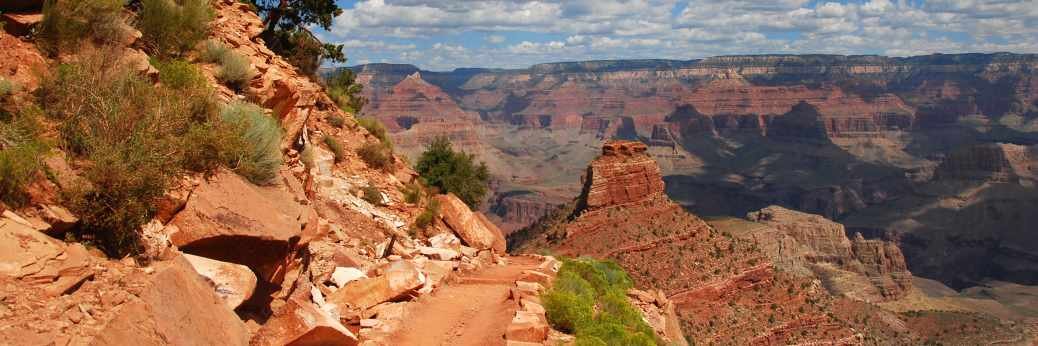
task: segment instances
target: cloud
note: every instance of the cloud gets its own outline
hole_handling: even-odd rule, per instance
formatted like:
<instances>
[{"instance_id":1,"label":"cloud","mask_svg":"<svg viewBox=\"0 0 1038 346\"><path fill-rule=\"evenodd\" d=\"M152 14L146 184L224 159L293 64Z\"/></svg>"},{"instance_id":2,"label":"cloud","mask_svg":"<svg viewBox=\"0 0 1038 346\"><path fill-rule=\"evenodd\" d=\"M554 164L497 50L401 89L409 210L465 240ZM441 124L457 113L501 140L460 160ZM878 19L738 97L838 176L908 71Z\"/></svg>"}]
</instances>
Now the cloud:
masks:
<instances>
[{"instance_id":1,"label":"cloud","mask_svg":"<svg viewBox=\"0 0 1038 346\"><path fill-rule=\"evenodd\" d=\"M1009 51L1038 54L1038 8L1032 0L860 0L840 1L780 0L566 0L360 0L336 19L331 32L317 32L323 39L345 44L352 61L388 61L418 64L423 67L441 69L467 66L523 67L542 62L587 59L660 58L688 59L727 54L812 53L907 55L913 54Z\"/></svg>"}]
</instances>

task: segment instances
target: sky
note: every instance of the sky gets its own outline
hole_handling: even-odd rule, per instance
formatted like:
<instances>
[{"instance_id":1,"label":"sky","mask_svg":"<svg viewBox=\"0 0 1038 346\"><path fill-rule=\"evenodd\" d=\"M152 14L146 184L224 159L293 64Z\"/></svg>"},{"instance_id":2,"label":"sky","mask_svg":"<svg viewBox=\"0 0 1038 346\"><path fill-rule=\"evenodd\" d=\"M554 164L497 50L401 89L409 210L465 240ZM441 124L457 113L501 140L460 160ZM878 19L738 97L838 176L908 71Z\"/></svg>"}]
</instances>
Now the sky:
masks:
<instances>
[{"instance_id":1,"label":"sky","mask_svg":"<svg viewBox=\"0 0 1038 346\"><path fill-rule=\"evenodd\" d=\"M322 40L344 45L349 65L384 62L413 64L427 70L445 71L461 67L524 68L537 63L584 60L657 58L683 60L734 54L870 54L904 56L938 53L995 52L1038 53L1038 0L870 0L866 1L748 0L711 1L697 0L578 0L552 1L510 0L337 0L343 11L329 30L313 29Z\"/></svg>"}]
</instances>

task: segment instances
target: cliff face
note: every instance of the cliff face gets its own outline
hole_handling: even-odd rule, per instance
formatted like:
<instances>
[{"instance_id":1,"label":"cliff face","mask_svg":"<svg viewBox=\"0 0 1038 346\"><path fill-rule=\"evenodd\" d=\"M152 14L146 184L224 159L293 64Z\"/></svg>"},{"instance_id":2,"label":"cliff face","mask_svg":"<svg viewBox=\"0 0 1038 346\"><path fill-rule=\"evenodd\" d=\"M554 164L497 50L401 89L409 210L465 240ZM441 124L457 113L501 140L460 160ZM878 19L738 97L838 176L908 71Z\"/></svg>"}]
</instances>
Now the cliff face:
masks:
<instances>
[{"instance_id":1,"label":"cliff face","mask_svg":"<svg viewBox=\"0 0 1038 346\"><path fill-rule=\"evenodd\" d=\"M1034 180L1038 171L1033 165L1038 159L1037 151L1030 147L1018 145L999 143L992 143L970 146L950 153L935 170L935 178L939 180L957 180L1007 182L1014 182L1024 179Z\"/></svg>"},{"instance_id":2,"label":"cliff face","mask_svg":"<svg viewBox=\"0 0 1038 346\"><path fill-rule=\"evenodd\" d=\"M637 203L652 199L664 198L664 185L659 167L653 159L646 154L647 145L639 142L623 141L613 141L603 145L602 154L599 158L590 163L585 179L584 190L579 198L583 201L585 210L591 212L605 208Z\"/></svg>"},{"instance_id":3,"label":"cliff face","mask_svg":"<svg viewBox=\"0 0 1038 346\"><path fill-rule=\"evenodd\" d=\"M809 271L822 280L834 295L848 295L856 299L871 301L895 300L904 296L911 287L911 276L901 251L894 243L873 239L865 240L859 232L849 239L845 227L820 216L795 211L776 206L771 206L747 215L747 219L764 224L795 240L792 244L782 244L795 251L783 251L781 247L765 246L765 251L773 258L777 258L780 263L791 263L790 269L797 272ZM807 264L801 267L797 263Z\"/></svg>"}]
</instances>

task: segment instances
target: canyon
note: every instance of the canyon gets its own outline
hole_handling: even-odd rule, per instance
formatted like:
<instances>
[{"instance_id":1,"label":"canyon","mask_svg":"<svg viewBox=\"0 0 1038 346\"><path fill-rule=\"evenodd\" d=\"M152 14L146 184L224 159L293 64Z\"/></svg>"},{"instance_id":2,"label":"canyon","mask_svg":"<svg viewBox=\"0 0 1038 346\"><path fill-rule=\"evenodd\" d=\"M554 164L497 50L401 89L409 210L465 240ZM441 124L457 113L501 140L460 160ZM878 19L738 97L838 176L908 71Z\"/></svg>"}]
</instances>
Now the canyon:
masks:
<instances>
[{"instance_id":1,"label":"canyon","mask_svg":"<svg viewBox=\"0 0 1038 346\"><path fill-rule=\"evenodd\" d=\"M429 137L446 135L487 163L496 180L485 210L507 233L522 228L559 205L569 203L580 191L579 178L607 139L639 140L660 166L668 197L698 215L738 217L772 205L823 216L846 225L847 237L895 242L913 273L961 289L1001 281L1035 285L1038 245L1024 236L1035 222L1027 211L1038 203L1034 172L1038 135L1038 55L998 53L992 54L940 54L899 58L876 56L794 55L723 56L696 60L621 60L538 64L524 69L460 69L444 72L426 71L410 65L372 64L352 67L371 102L361 115L376 117L388 124L429 121L431 128L397 128L392 135L403 155L415 158ZM396 86L416 84L417 77L425 82L423 91L407 95L396 93ZM453 125L433 130L441 123Z\"/></svg>"}]
</instances>

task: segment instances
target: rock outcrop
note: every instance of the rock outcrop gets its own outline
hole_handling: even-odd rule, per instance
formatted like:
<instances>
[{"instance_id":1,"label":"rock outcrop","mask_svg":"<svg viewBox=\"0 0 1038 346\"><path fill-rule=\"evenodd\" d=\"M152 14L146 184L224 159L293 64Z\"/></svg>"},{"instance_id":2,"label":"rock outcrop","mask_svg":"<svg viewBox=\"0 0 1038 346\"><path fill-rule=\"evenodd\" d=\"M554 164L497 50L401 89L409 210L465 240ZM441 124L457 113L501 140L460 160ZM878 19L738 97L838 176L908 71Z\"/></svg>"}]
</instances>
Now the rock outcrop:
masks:
<instances>
[{"instance_id":1,"label":"rock outcrop","mask_svg":"<svg viewBox=\"0 0 1038 346\"><path fill-rule=\"evenodd\" d=\"M934 178L940 180L987 181L1000 182L1017 182L1021 179L1034 180L1038 177L1038 169L1032 164L1038 160L1038 150L1028 146L1000 143L989 143L970 146L951 152L940 164L935 171Z\"/></svg>"},{"instance_id":2,"label":"rock outcrop","mask_svg":"<svg viewBox=\"0 0 1038 346\"><path fill-rule=\"evenodd\" d=\"M859 232L849 239L844 226L820 216L795 211L776 206L771 206L746 216L751 221L758 222L779 231L781 235L793 238L794 242L778 248L767 245L763 247L777 263L790 263L789 269L796 272L810 271L820 278L835 295L847 295L853 298L868 301L894 300L905 296L911 288L912 274L908 271L904 256L896 244L876 239L866 240Z\"/></svg>"},{"instance_id":3,"label":"rock outcrop","mask_svg":"<svg viewBox=\"0 0 1038 346\"><path fill-rule=\"evenodd\" d=\"M623 141L612 141L603 145L602 155L591 163L584 178L584 189L579 198L584 204L583 208L590 212L600 209L628 204L636 204L649 200L663 197L664 186L659 167L653 159L646 154L647 146L641 142Z\"/></svg>"},{"instance_id":4,"label":"rock outcrop","mask_svg":"<svg viewBox=\"0 0 1038 346\"><path fill-rule=\"evenodd\" d=\"M228 171L223 171L194 189L183 208L169 223L167 231L173 244L185 252L222 261L245 265L256 271L267 282L277 282L278 271L283 261L300 242L304 224L309 218L308 211L295 201L294 196L278 188L260 187L253 185L242 177Z\"/></svg>"}]
</instances>

